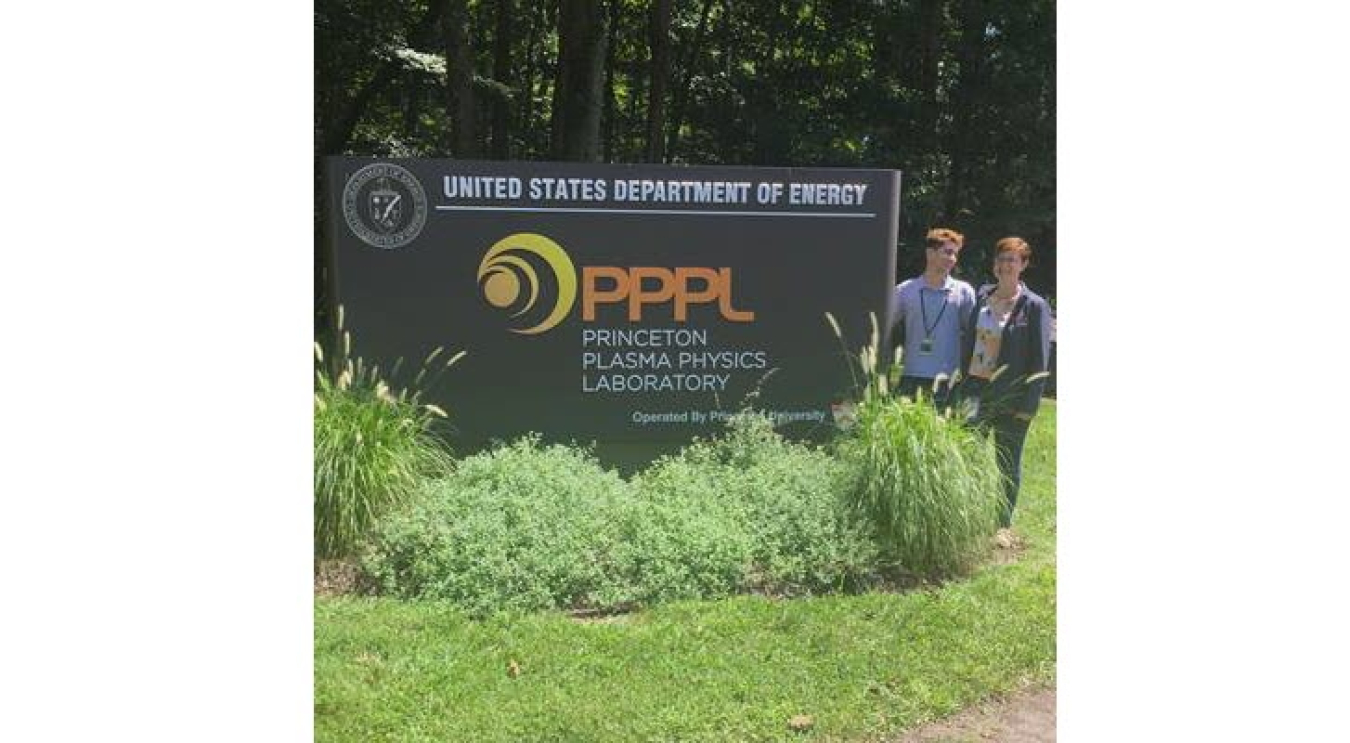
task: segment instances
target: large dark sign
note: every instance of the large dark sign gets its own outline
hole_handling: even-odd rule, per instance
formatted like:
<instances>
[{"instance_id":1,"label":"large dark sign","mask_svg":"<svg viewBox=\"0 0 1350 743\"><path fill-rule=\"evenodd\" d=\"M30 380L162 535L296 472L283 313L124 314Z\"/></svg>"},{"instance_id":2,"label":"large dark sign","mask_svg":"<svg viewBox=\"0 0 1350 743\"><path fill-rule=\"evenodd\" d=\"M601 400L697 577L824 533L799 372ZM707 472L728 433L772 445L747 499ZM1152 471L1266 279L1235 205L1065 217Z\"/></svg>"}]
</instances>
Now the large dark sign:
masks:
<instances>
[{"instance_id":1,"label":"large dark sign","mask_svg":"<svg viewBox=\"0 0 1350 743\"><path fill-rule=\"evenodd\" d=\"M535 430L557 440L671 442L713 433L747 403L771 416L789 435L812 436L834 428L832 408L853 390L850 366L825 314L832 314L854 351L870 334L870 312L883 323L895 268L900 175L897 171L572 164L328 158L332 301L340 305L357 354L387 370L401 357L409 370L439 346L468 354L424 396L445 408L465 447Z\"/></svg>"}]
</instances>

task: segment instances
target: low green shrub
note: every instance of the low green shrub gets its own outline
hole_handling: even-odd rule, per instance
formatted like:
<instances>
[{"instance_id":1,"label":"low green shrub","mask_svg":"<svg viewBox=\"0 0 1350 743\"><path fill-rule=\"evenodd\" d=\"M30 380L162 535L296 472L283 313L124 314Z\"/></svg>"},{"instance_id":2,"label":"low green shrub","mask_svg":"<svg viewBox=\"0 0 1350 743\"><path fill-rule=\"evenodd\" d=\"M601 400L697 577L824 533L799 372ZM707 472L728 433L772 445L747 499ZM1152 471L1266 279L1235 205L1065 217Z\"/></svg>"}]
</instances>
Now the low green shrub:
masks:
<instances>
[{"instance_id":1,"label":"low green shrub","mask_svg":"<svg viewBox=\"0 0 1350 743\"><path fill-rule=\"evenodd\" d=\"M822 451L783 441L763 419L750 418L715 440L697 442L677 455L663 458L629 481L601 467L590 454L572 447L542 444L535 436L460 461L454 472L430 485L411 507L387 519L376 531L362 567L377 589L394 597L448 600L479 616L496 612L554 609L616 609L679 599L712 598L747 591L783 593L818 592L853 584L871 574L877 551L865 528L846 518L839 499L844 485L851 481L841 464Z\"/></svg>"},{"instance_id":2,"label":"low green shrub","mask_svg":"<svg viewBox=\"0 0 1350 743\"><path fill-rule=\"evenodd\" d=\"M610 606L633 599L619 579L620 570L615 563L632 497L630 486L615 473L602 469L588 453L570 447L541 445L537 437L526 437L509 445L461 460L453 473L431 484L412 506L389 519L377 529L362 567L382 592L401 597L449 600L477 616L505 610L527 611L576 606Z\"/></svg>"},{"instance_id":3,"label":"low green shrub","mask_svg":"<svg viewBox=\"0 0 1350 743\"><path fill-rule=\"evenodd\" d=\"M839 455L854 465L855 480L848 489L851 510L874 526L886 554L910 572L929 579L964 573L984 551L995 528L1003 494L992 439L963 425L958 418L942 414L930 402L875 394L858 403L856 425L838 444Z\"/></svg>"},{"instance_id":4,"label":"low green shrub","mask_svg":"<svg viewBox=\"0 0 1350 743\"><path fill-rule=\"evenodd\" d=\"M741 589L750 570L753 548L751 537L717 500L715 491L698 498L661 500L633 487L633 497L616 520L622 534L614 561L626 602L641 605L684 599L724 597Z\"/></svg>"},{"instance_id":5,"label":"low green shrub","mask_svg":"<svg viewBox=\"0 0 1350 743\"><path fill-rule=\"evenodd\" d=\"M738 578L738 588L782 594L814 593L854 585L874 572L876 548L865 525L848 516L841 499L851 478L846 464L821 450L782 439L763 415L743 414L720 437L695 442L676 455L658 461L635 479L643 498L649 503L673 504L684 510L716 514L746 545L746 571Z\"/></svg>"}]
</instances>

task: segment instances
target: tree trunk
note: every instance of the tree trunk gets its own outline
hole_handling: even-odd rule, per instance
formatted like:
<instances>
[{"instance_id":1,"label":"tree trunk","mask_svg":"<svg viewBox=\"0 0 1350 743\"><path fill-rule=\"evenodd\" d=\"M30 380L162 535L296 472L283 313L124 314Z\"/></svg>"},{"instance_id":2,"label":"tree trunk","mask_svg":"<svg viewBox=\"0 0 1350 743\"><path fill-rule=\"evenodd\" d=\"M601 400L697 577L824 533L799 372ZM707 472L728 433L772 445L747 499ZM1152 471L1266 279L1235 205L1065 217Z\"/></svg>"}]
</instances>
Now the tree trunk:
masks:
<instances>
[{"instance_id":1,"label":"tree trunk","mask_svg":"<svg viewBox=\"0 0 1350 743\"><path fill-rule=\"evenodd\" d=\"M783 47L779 47L785 24L790 26L791 20L787 18L781 5L767 17L765 33L765 42L756 59L756 68L759 72L759 78L750 87L746 97L748 114L751 119L751 130L753 138L750 157L750 165L780 165L790 150L793 133L784 124L779 109L781 104L777 89L773 88L771 81L783 67L791 64L794 50L790 42ZM780 50L784 56L780 63L776 58Z\"/></svg>"},{"instance_id":2,"label":"tree trunk","mask_svg":"<svg viewBox=\"0 0 1350 743\"><path fill-rule=\"evenodd\" d=\"M975 157L976 144L973 140L975 109L982 96L983 76L981 64L987 15L983 0L958 0L957 14L960 31L957 53L959 69L956 87L951 104L953 125L946 149L950 156L949 174L942 217L945 222L954 223L973 211L973 205L965 198Z\"/></svg>"},{"instance_id":3,"label":"tree trunk","mask_svg":"<svg viewBox=\"0 0 1350 743\"><path fill-rule=\"evenodd\" d=\"M877 84L884 89L888 89L890 84L894 82L900 70L900 62L906 51L903 32L904 24L897 4L885 3L870 18L872 37L872 75Z\"/></svg>"},{"instance_id":4,"label":"tree trunk","mask_svg":"<svg viewBox=\"0 0 1350 743\"><path fill-rule=\"evenodd\" d=\"M552 85L550 100L550 155L556 159L561 159L561 153L566 113L563 109L562 80L564 63L563 58L563 4L566 0L552 0L551 11L552 27L555 31L558 41L558 55L554 62Z\"/></svg>"},{"instance_id":5,"label":"tree trunk","mask_svg":"<svg viewBox=\"0 0 1350 743\"><path fill-rule=\"evenodd\" d=\"M676 155L687 100L695 73L697 62L701 56L702 47L713 5L716 0L705 0L693 38L688 46L681 69L683 73L680 82L674 90L667 143L665 153L667 160L673 161Z\"/></svg>"},{"instance_id":6,"label":"tree trunk","mask_svg":"<svg viewBox=\"0 0 1350 743\"><path fill-rule=\"evenodd\" d=\"M415 140L418 132L422 101L422 89L417 80L410 75L405 75L404 93L401 111L402 120L401 135L407 143Z\"/></svg>"},{"instance_id":7,"label":"tree trunk","mask_svg":"<svg viewBox=\"0 0 1350 743\"><path fill-rule=\"evenodd\" d=\"M559 65L555 95L553 156L562 160L575 161L597 161L600 155L599 128L603 103L602 85L606 43L605 18L600 0L561 0L559 18Z\"/></svg>"},{"instance_id":8,"label":"tree trunk","mask_svg":"<svg viewBox=\"0 0 1350 743\"><path fill-rule=\"evenodd\" d=\"M477 111L473 86L473 52L467 27L468 17L466 0L449 0L447 11L443 17L442 28L446 51L448 86L447 112L449 116L448 148L452 156L462 158L473 158L478 156L476 125Z\"/></svg>"},{"instance_id":9,"label":"tree trunk","mask_svg":"<svg viewBox=\"0 0 1350 743\"><path fill-rule=\"evenodd\" d=\"M910 38L911 42L909 53L905 55L905 63L902 76L905 85L919 92L919 102L914 113L914 128L915 142L920 150L929 153L938 150L938 135L937 131L939 112L938 102L940 43L942 16L942 0L919 0L915 9L917 15L914 34Z\"/></svg>"},{"instance_id":10,"label":"tree trunk","mask_svg":"<svg viewBox=\"0 0 1350 743\"><path fill-rule=\"evenodd\" d=\"M514 80L511 62L511 51L512 31L511 20L514 10L512 0L496 0L496 24L494 38L494 77L501 85L510 85ZM493 102L492 144L491 157L502 161L510 158L511 99L499 95Z\"/></svg>"},{"instance_id":11,"label":"tree trunk","mask_svg":"<svg viewBox=\"0 0 1350 743\"><path fill-rule=\"evenodd\" d=\"M665 101L670 75L670 38L671 0L654 0L649 17L648 32L651 54L650 77L646 133L646 162L660 163L664 160L666 115Z\"/></svg>"},{"instance_id":12,"label":"tree trunk","mask_svg":"<svg viewBox=\"0 0 1350 743\"><path fill-rule=\"evenodd\" d=\"M602 131L604 162L614 162L615 119L617 112L617 105L614 81L618 38L623 4L622 0L609 0L609 18L608 37L605 58L604 105Z\"/></svg>"},{"instance_id":13,"label":"tree trunk","mask_svg":"<svg viewBox=\"0 0 1350 743\"><path fill-rule=\"evenodd\" d=\"M530 149L529 142L529 134L534 131L534 83L537 64L536 51L539 45L537 39L539 31L543 24L543 18L546 0L533 0L525 54L525 68L522 86L521 130L526 136L526 150Z\"/></svg>"}]
</instances>

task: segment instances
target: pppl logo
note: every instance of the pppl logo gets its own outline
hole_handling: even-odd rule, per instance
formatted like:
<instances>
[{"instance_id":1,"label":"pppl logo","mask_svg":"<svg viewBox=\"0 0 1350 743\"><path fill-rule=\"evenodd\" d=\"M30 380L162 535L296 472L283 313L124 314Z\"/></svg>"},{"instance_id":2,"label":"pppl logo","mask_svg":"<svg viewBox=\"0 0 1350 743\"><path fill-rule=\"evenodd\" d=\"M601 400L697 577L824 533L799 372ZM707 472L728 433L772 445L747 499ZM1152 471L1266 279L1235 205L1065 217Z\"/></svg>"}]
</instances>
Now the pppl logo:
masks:
<instances>
[{"instance_id":1,"label":"pppl logo","mask_svg":"<svg viewBox=\"0 0 1350 743\"><path fill-rule=\"evenodd\" d=\"M552 307L538 323L526 328L511 328L512 332L528 335L543 333L559 324L572 308L577 292L576 270L568 254L554 241L544 236L531 233L519 233L504 238L493 245L484 256L478 270L478 282L483 295L490 305L499 309L512 310L511 318L529 315L538 303L541 292L540 276L530 258L535 258L550 269L556 286L556 297Z\"/></svg>"},{"instance_id":2,"label":"pppl logo","mask_svg":"<svg viewBox=\"0 0 1350 743\"><path fill-rule=\"evenodd\" d=\"M393 249L405 246L417 238L425 225L427 214L427 198L419 181L407 170L395 164L378 163L364 166L349 178L344 188L342 199L342 209L345 221L356 237L371 246L384 249Z\"/></svg>"},{"instance_id":3,"label":"pppl logo","mask_svg":"<svg viewBox=\"0 0 1350 743\"><path fill-rule=\"evenodd\" d=\"M489 249L480 263L476 278L483 297L492 307L511 312L511 318L525 318L526 327L509 329L514 333L532 335L543 333L555 327L567 317L580 293L583 322L595 322L599 305L627 303L627 321L636 323L643 320L645 306L670 305L674 322L687 322L690 305L716 303L722 319L729 322L753 322L756 313L733 308L733 268L632 266L583 266L579 273L567 252L556 242L545 236L533 233L516 233L500 240ZM544 287L551 287L555 296L551 304L539 302L541 295L548 294ZM542 281L537 265L545 266L552 281Z\"/></svg>"}]
</instances>

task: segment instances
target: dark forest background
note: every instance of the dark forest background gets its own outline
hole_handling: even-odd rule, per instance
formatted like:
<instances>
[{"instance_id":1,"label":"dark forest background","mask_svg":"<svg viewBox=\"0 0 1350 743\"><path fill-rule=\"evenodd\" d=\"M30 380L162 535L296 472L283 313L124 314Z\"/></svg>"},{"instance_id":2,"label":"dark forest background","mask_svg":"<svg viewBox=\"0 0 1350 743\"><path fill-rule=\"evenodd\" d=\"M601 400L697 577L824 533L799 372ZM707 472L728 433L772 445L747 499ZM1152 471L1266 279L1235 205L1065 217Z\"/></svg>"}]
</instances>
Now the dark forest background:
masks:
<instances>
[{"instance_id":1,"label":"dark forest background","mask_svg":"<svg viewBox=\"0 0 1350 743\"><path fill-rule=\"evenodd\" d=\"M931 226L951 226L968 237L957 274L973 282L987 280L993 243L1004 235L1022 235L1035 250L1026 283L1053 300L1055 293L1055 8L1052 0L837 0L829 2L752 2L736 0L315 0L315 154L478 159L892 168L903 171L898 279L923 270L922 236ZM315 253L317 313L323 306L325 257L320 234ZM317 208L324 204L316 159ZM316 207L316 233L324 223Z\"/></svg>"}]
</instances>

